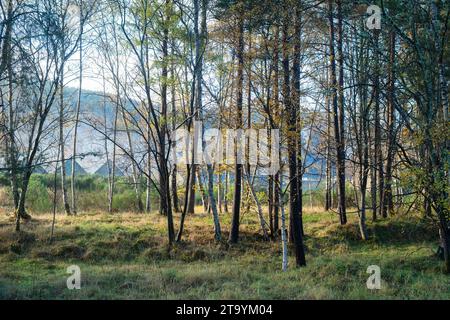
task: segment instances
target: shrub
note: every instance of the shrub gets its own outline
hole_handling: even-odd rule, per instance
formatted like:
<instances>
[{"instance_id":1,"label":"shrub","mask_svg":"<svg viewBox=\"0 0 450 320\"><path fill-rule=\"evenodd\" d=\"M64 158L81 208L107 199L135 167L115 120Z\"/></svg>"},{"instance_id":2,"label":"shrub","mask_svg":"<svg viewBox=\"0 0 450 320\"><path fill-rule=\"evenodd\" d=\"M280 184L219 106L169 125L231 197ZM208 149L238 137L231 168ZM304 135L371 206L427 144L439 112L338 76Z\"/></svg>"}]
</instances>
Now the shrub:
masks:
<instances>
[{"instance_id":1,"label":"shrub","mask_svg":"<svg viewBox=\"0 0 450 320\"><path fill-rule=\"evenodd\" d=\"M27 198L27 206L33 210L31 211L43 212L47 212L52 210L52 200L47 188L41 179L33 177L30 181L28 189Z\"/></svg>"},{"instance_id":2,"label":"shrub","mask_svg":"<svg viewBox=\"0 0 450 320\"><path fill-rule=\"evenodd\" d=\"M134 191L132 190L126 190L126 191L114 195L113 202L113 206L114 210L121 211L137 211L136 200L136 196Z\"/></svg>"}]
</instances>

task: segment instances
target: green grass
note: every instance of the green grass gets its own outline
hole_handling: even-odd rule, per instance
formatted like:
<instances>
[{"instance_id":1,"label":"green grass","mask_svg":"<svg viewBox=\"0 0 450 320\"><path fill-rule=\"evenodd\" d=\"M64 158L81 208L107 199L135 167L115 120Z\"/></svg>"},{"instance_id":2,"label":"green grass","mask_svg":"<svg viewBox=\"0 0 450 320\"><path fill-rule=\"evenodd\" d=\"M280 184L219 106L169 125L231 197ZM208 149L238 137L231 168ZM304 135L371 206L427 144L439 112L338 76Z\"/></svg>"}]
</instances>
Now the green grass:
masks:
<instances>
[{"instance_id":1,"label":"green grass","mask_svg":"<svg viewBox=\"0 0 450 320\"><path fill-rule=\"evenodd\" d=\"M450 277L441 273L442 263L434 255L437 243L437 232L432 226L416 217L392 217L387 220L369 224L370 241L360 241L355 216L350 217L348 226L339 226L337 216L331 213L314 212L303 215L306 231L307 267L295 269L292 254L289 258L288 272L281 272L281 241L264 242L260 234L255 214L249 212L242 217L241 243L230 247L225 243L215 243L213 239L213 224L210 216L199 214L188 216L184 241L168 251L164 218L156 214L126 214L84 213L74 217L58 215L54 242L49 243L51 215L36 215L31 222L23 224L23 231L19 234L13 233L13 217L0 213L0 299L238 299L450 299ZM366 288L367 266L376 264L381 267L382 289L370 290ZM67 267L73 264L81 266L81 290L66 289ZM230 216L220 215L225 238L230 224Z\"/></svg>"}]
</instances>

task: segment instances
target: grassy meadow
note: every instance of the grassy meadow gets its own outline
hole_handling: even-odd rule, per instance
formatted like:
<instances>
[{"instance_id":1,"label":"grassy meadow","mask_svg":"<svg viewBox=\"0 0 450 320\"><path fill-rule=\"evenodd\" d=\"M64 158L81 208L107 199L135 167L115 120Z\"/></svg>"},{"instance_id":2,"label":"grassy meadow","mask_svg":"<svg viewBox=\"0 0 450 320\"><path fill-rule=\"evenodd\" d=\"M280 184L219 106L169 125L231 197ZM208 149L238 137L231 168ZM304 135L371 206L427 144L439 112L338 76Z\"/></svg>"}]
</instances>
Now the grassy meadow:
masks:
<instances>
[{"instance_id":1,"label":"grassy meadow","mask_svg":"<svg viewBox=\"0 0 450 320\"><path fill-rule=\"evenodd\" d=\"M212 217L201 213L199 206L196 213L187 217L183 241L168 250L165 219L157 213L146 214L128 213L81 212L76 216L57 215L54 240L49 242L52 214L34 214L32 220L23 224L21 234L13 232L14 216L6 210L0 211L0 299L450 299L450 278L442 273L442 262L436 256L437 230L420 217L391 217L386 221L368 222L370 241L360 241L356 214L349 215L349 225L339 226L337 214L313 209L304 214L307 267L299 269L294 268L294 258L290 254L288 272L281 271L281 239L265 242L260 235L256 213L245 213L242 218L240 243L230 246L225 241L218 243L214 242ZM66 288L67 268L71 265L78 265L81 270L81 290L70 290ZM378 265L381 269L381 290L369 290L366 286L368 265ZM230 225L230 215L221 214L221 224L226 238Z\"/></svg>"}]
</instances>

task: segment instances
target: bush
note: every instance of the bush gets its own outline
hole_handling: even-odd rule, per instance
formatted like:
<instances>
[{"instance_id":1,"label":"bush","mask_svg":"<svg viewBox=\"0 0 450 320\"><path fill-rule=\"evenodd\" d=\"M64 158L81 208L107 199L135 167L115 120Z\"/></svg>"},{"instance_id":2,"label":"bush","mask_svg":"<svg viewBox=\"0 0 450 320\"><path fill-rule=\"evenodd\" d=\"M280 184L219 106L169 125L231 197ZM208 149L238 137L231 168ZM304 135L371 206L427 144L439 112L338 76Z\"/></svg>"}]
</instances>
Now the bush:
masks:
<instances>
[{"instance_id":1,"label":"bush","mask_svg":"<svg viewBox=\"0 0 450 320\"><path fill-rule=\"evenodd\" d=\"M8 177L4 174L0 174L0 186L9 186L10 183Z\"/></svg>"},{"instance_id":2,"label":"bush","mask_svg":"<svg viewBox=\"0 0 450 320\"><path fill-rule=\"evenodd\" d=\"M33 210L31 211L44 212L48 212L52 210L52 200L48 190L42 180L38 178L32 177L29 184L27 195L27 206Z\"/></svg>"},{"instance_id":3,"label":"bush","mask_svg":"<svg viewBox=\"0 0 450 320\"><path fill-rule=\"evenodd\" d=\"M136 196L134 191L132 190L126 190L126 191L114 195L113 202L113 206L114 210L121 211L137 211L138 209L136 205Z\"/></svg>"}]
</instances>

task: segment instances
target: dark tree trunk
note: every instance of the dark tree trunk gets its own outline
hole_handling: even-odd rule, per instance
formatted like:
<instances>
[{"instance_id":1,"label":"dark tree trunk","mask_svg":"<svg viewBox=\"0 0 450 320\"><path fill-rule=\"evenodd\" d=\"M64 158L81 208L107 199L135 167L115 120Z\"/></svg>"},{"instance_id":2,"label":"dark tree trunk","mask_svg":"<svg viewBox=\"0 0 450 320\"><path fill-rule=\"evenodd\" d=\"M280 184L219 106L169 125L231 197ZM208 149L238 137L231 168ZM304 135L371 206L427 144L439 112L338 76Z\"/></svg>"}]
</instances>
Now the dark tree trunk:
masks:
<instances>
[{"instance_id":1,"label":"dark tree trunk","mask_svg":"<svg viewBox=\"0 0 450 320\"><path fill-rule=\"evenodd\" d=\"M168 34L169 32L166 26L163 31L162 50L162 69L161 76L162 80L161 87L161 118L160 122L161 126L161 131L159 139L158 153L161 163L166 161L166 146L167 124L167 112L168 108L167 99L167 92L168 84L167 86L168 68ZM166 190L170 192L170 188L166 188L166 183L169 183L168 179L161 174L160 175L159 182L159 186L161 193L165 192ZM166 208L168 195L162 195L160 199L160 213L166 215L168 208ZM168 16L164 19L168 20Z\"/></svg>"},{"instance_id":2,"label":"dark tree trunk","mask_svg":"<svg viewBox=\"0 0 450 320\"><path fill-rule=\"evenodd\" d=\"M176 163L173 164L171 184L172 192L172 197L173 207L175 212L181 212L179 204L178 192L177 181L177 167ZM171 90L172 108L171 112L172 122L172 131L176 130L177 111L176 104L176 97L175 82L171 86ZM171 76L173 82L175 77L174 65L172 61L171 68ZM171 52L174 56L174 49L172 48Z\"/></svg>"},{"instance_id":3,"label":"dark tree trunk","mask_svg":"<svg viewBox=\"0 0 450 320\"><path fill-rule=\"evenodd\" d=\"M179 229L177 234L176 239L177 242L181 241L182 233L183 235L185 217L189 210L189 201L191 193L194 190L189 188L189 185L191 185L195 176L195 172L192 172L192 170L193 166L189 165L187 167L187 183L186 196L185 198L183 210L181 215Z\"/></svg>"},{"instance_id":4,"label":"dark tree trunk","mask_svg":"<svg viewBox=\"0 0 450 320\"><path fill-rule=\"evenodd\" d=\"M273 214L274 204L274 185L273 176L269 176L268 183L268 206L269 222L269 226L271 237L274 237L274 219Z\"/></svg>"},{"instance_id":5,"label":"dark tree trunk","mask_svg":"<svg viewBox=\"0 0 450 320\"><path fill-rule=\"evenodd\" d=\"M328 0L329 28L330 64L331 72L332 104L335 140L336 146L336 162L338 185L338 193L339 197L338 206L341 225L347 223L345 208L345 162L344 139L343 135L344 129L344 125L343 86L343 68L342 45L342 19L341 4L339 0L338 5L338 59L340 72L339 79L339 85L337 81L335 53L334 44L335 40L333 7L333 0ZM339 112L338 109L338 90L339 92Z\"/></svg>"},{"instance_id":6,"label":"dark tree trunk","mask_svg":"<svg viewBox=\"0 0 450 320\"><path fill-rule=\"evenodd\" d=\"M1 111L4 112L4 117L0 117L1 120L5 120L3 124L5 129L8 128L6 133L0 131L0 135L4 135L7 157L7 164L10 168L9 174L11 189L13 195L14 207L16 211L18 209L20 194L19 196L18 183L16 138L15 127L15 114L13 104L14 95L13 94L13 70L12 65L11 36L11 31L13 22L12 19L12 1L8 1L8 12L7 16L9 21L7 23L2 53L2 64L6 65L8 76L8 124L6 124L6 110L3 109L3 105Z\"/></svg>"},{"instance_id":7,"label":"dark tree trunk","mask_svg":"<svg viewBox=\"0 0 450 320\"><path fill-rule=\"evenodd\" d=\"M339 133L338 155L337 161L338 163L339 195L339 210L341 225L346 224L347 220L346 213L345 180L345 144L344 109L344 60L342 47L343 45L343 28L342 5L342 0L337 0L338 20L337 58L339 69L338 92L338 99L339 115L338 119Z\"/></svg>"},{"instance_id":8,"label":"dark tree trunk","mask_svg":"<svg viewBox=\"0 0 450 320\"><path fill-rule=\"evenodd\" d=\"M274 230L274 234L278 235L279 228L279 224L280 202L280 196L281 190L280 181L280 177L279 173L277 173L274 178L274 227L273 225Z\"/></svg>"},{"instance_id":9,"label":"dark tree trunk","mask_svg":"<svg viewBox=\"0 0 450 320\"><path fill-rule=\"evenodd\" d=\"M378 195L379 206L378 204L379 212L379 216L385 217L383 211L383 202L384 180L383 157L381 143L382 145L381 136L381 123L380 117L381 113L380 104L380 63L379 40L379 34L378 30L375 30L374 48L375 60L375 67L374 84L373 82L374 90L374 97L375 103L374 118L375 122L374 127L375 131L374 135L375 153L374 158L375 156L375 170L378 175L377 179L378 183Z\"/></svg>"},{"instance_id":10,"label":"dark tree trunk","mask_svg":"<svg viewBox=\"0 0 450 320\"><path fill-rule=\"evenodd\" d=\"M377 185L376 164L376 159L375 148L373 147L374 143L374 135L373 130L369 130L369 142L371 147L370 164L371 186L371 195L372 217L372 221L376 221L377 219Z\"/></svg>"},{"instance_id":11,"label":"dark tree trunk","mask_svg":"<svg viewBox=\"0 0 450 320\"><path fill-rule=\"evenodd\" d=\"M170 172L168 166L168 155L166 151L166 137L168 129L167 114L168 110L167 99L168 55L168 50L169 32L167 24L170 18L166 12L165 21L165 27L163 31L163 40L162 44L163 48L162 84L161 89L161 115L159 141L159 155L158 153L160 176L160 192L161 204L163 208L162 213L167 217L169 245L173 243L175 236L170 188ZM169 0L166 0L165 5L169 6Z\"/></svg>"},{"instance_id":12,"label":"dark tree trunk","mask_svg":"<svg viewBox=\"0 0 450 320\"><path fill-rule=\"evenodd\" d=\"M162 198L163 214L167 217L168 229L168 234L169 244L172 244L175 239L175 233L173 221L172 204L171 206L170 187L169 182L170 176L166 159L164 159L160 164L161 171L161 176L160 181L163 185L163 189L159 190L161 191L160 197Z\"/></svg>"},{"instance_id":13,"label":"dark tree trunk","mask_svg":"<svg viewBox=\"0 0 450 320\"><path fill-rule=\"evenodd\" d=\"M26 196L31 175L32 171L32 169L30 166L25 169L26 171L23 177L22 185L21 190L18 207L16 214L16 224L15 229L18 233L20 230L20 220L22 219L29 218L29 216L26 212L25 204L26 200Z\"/></svg>"},{"instance_id":14,"label":"dark tree trunk","mask_svg":"<svg viewBox=\"0 0 450 320\"><path fill-rule=\"evenodd\" d=\"M448 221L445 217L442 211L439 215L440 221L439 225L441 244L443 251L445 269L445 273L450 274L450 238Z\"/></svg>"},{"instance_id":15,"label":"dark tree trunk","mask_svg":"<svg viewBox=\"0 0 450 320\"><path fill-rule=\"evenodd\" d=\"M391 31L390 36L390 53L389 70L388 89L387 122L387 158L385 174L385 188L382 194L382 216L385 217L392 214L393 210L392 183L392 166L394 158L395 149L394 146L395 142L394 129L394 125L395 117L394 112L395 108L394 104L395 90L395 72L394 68L395 62L395 32Z\"/></svg>"},{"instance_id":16,"label":"dark tree trunk","mask_svg":"<svg viewBox=\"0 0 450 320\"><path fill-rule=\"evenodd\" d=\"M67 215L71 215L70 205L68 201L66 179L66 171L65 148L64 125L64 62L61 67L60 75L59 92L59 143L61 158L62 165L61 166L61 180L62 198L65 211ZM65 52L64 49L60 49L62 50L61 55L63 61Z\"/></svg>"},{"instance_id":17,"label":"dark tree trunk","mask_svg":"<svg viewBox=\"0 0 450 320\"><path fill-rule=\"evenodd\" d=\"M192 175L192 180L188 180L189 182L187 186L188 189L189 187L189 190L188 195L189 193L188 202L188 213L194 213L195 211L195 202L196 198L195 191L195 187L196 181L195 174ZM195 165L190 165L190 170L191 172L196 170L196 165L194 164Z\"/></svg>"},{"instance_id":18,"label":"dark tree trunk","mask_svg":"<svg viewBox=\"0 0 450 320\"><path fill-rule=\"evenodd\" d=\"M242 164L238 164L237 147L238 143L240 143L240 137L237 135L235 146L235 162L236 160L235 169L235 184L233 202L231 232L230 230L229 241L231 243L237 243L239 236L239 227L241 198L242 178ZM243 92L244 50L244 23L243 18L241 15L239 18L238 33L238 41L237 56L238 62L237 87L236 128L241 130L242 126L243 93Z\"/></svg>"},{"instance_id":19,"label":"dark tree trunk","mask_svg":"<svg viewBox=\"0 0 450 320\"><path fill-rule=\"evenodd\" d=\"M288 151L289 177L289 189L290 193L289 197L290 213L290 228L291 238L293 241L297 266L304 266L306 263L303 243L301 219L301 203L298 190L298 172L297 168L298 164L297 153L298 138L297 125L297 110L294 103L292 103L291 98L289 75L289 52L288 20L285 20L283 26L283 36L282 47L283 57L283 70L284 76L283 91L285 108L287 112L287 121L288 131L287 135ZM296 21L298 18L300 8L296 7Z\"/></svg>"},{"instance_id":20,"label":"dark tree trunk","mask_svg":"<svg viewBox=\"0 0 450 320\"><path fill-rule=\"evenodd\" d=\"M172 170L172 182L171 180L172 195L174 211L177 212L181 212L179 205L177 182L177 167L175 163L174 166Z\"/></svg>"},{"instance_id":21,"label":"dark tree trunk","mask_svg":"<svg viewBox=\"0 0 450 320\"><path fill-rule=\"evenodd\" d=\"M331 209L332 201L332 190L331 167L332 163L331 158L331 117L330 102L330 98L328 93L326 93L325 102L327 110L327 125L326 148L326 170L325 193L325 203L324 208L327 212ZM329 86L329 78L330 68L327 68L326 73L326 85Z\"/></svg>"},{"instance_id":22,"label":"dark tree trunk","mask_svg":"<svg viewBox=\"0 0 450 320\"><path fill-rule=\"evenodd\" d=\"M225 182L223 198L224 211L225 213L229 213L228 200L229 182L229 173L227 169L225 172Z\"/></svg>"},{"instance_id":23,"label":"dark tree trunk","mask_svg":"<svg viewBox=\"0 0 450 320\"><path fill-rule=\"evenodd\" d=\"M283 79L282 92L285 110L288 112L292 112L292 107L290 81L290 67L289 60L290 62L289 52L290 50L289 45L288 24L286 20L283 25L282 36L282 57ZM296 133L296 118L290 119L293 115L290 113L285 116L289 119L286 121L295 121L295 127L293 128L289 127L288 130L288 138L291 138L288 141L288 150L293 150L296 154L297 141L296 143L297 135L293 138L289 136ZM289 242L294 243L294 226L293 215L294 213L291 209L289 217ZM294 191L297 193L298 184L296 178L294 182L292 176L290 173L289 186L295 183L295 187ZM298 199L298 195L294 196L290 190L290 201ZM295 155L295 163L291 163L291 159L289 157L289 167L294 164L296 167L297 159L297 155ZM297 175L297 171L295 171L295 178ZM295 145L289 145L293 143Z\"/></svg>"},{"instance_id":24,"label":"dark tree trunk","mask_svg":"<svg viewBox=\"0 0 450 320\"><path fill-rule=\"evenodd\" d=\"M274 47L273 68L274 74L273 87L273 91L274 109L276 118L279 123L274 123L274 128L280 128L280 116L279 93L279 26L275 26L274 43ZM280 185L280 177L278 171L273 177L274 190L273 223L273 234L277 236L279 229L279 223L280 201L280 196L281 192Z\"/></svg>"},{"instance_id":25,"label":"dark tree trunk","mask_svg":"<svg viewBox=\"0 0 450 320\"><path fill-rule=\"evenodd\" d=\"M300 3L297 3L295 13L294 38L293 75L292 107L296 112L295 119L296 123L297 139L296 150L297 148L297 162L296 166L297 174L297 190L298 196L297 196L299 215L301 234L304 235L303 221L302 217L303 209L303 187L302 183L303 173L302 146L302 142L301 133L302 129L300 115L301 111L300 98L300 93L301 85L300 81L301 69L301 21L301 12Z\"/></svg>"}]
</instances>

